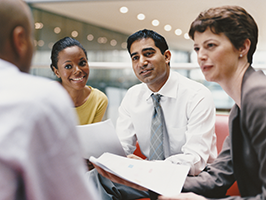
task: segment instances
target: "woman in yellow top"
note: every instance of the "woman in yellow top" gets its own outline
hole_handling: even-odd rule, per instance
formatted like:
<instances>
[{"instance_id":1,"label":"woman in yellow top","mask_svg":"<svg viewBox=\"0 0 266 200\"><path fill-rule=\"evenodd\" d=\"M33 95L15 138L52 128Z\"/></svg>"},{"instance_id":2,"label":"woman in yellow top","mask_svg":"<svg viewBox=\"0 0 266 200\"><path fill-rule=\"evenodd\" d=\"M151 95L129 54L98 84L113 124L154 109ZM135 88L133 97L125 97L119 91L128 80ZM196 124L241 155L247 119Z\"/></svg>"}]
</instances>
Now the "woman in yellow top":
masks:
<instances>
[{"instance_id":1,"label":"woman in yellow top","mask_svg":"<svg viewBox=\"0 0 266 200\"><path fill-rule=\"evenodd\" d=\"M86 85L89 75L89 68L86 50L83 47L78 41L70 37L66 37L54 43L51 54L51 59L52 63L50 66L54 73L59 78L62 85L67 91L72 99L78 116L80 125L89 124L101 121L103 117L106 110L108 104L108 100L105 94L99 90Z\"/></svg>"}]
</instances>

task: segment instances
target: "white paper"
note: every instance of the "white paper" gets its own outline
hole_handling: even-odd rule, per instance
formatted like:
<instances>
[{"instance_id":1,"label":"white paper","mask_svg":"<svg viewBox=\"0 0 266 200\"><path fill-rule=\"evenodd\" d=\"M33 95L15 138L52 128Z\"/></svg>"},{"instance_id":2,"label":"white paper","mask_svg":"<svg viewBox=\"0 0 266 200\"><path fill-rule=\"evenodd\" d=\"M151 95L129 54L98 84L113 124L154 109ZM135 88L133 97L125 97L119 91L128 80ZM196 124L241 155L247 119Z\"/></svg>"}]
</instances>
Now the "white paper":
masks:
<instances>
[{"instance_id":1,"label":"white paper","mask_svg":"<svg viewBox=\"0 0 266 200\"><path fill-rule=\"evenodd\" d=\"M104 153L107 152L123 156L126 156L118 137L115 130L114 126L109 118L108 120L101 122L91 124L83 125L78 125L77 128L78 135L82 146L82 156L87 159L89 160L90 156L98 157Z\"/></svg>"},{"instance_id":2,"label":"white paper","mask_svg":"<svg viewBox=\"0 0 266 200\"><path fill-rule=\"evenodd\" d=\"M108 153L106 153L97 159L95 157L91 157L90 160L93 163L99 166L105 170L122 178L146 188L164 196L172 197L179 194L181 191L190 167L186 165L181 165L173 164L169 162L161 161L155 161L139 160L123 157Z\"/></svg>"}]
</instances>

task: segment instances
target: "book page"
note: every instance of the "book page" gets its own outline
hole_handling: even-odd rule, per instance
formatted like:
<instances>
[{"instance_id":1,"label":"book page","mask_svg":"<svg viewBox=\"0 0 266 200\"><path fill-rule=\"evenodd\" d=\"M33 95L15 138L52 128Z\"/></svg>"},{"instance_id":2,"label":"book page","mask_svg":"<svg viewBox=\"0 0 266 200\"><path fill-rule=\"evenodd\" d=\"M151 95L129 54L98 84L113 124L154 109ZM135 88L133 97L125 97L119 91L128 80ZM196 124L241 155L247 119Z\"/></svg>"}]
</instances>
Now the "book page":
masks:
<instances>
[{"instance_id":1,"label":"book page","mask_svg":"<svg viewBox=\"0 0 266 200\"><path fill-rule=\"evenodd\" d=\"M164 161L155 161L139 160L123 157L108 153L105 153L97 159L95 157L91 157L89 160L99 166L105 170L118 176L128 181L132 182L155 192L159 194L171 197L177 195L181 192L183 185L189 170L189 166L172 164L172 163Z\"/></svg>"}]
</instances>

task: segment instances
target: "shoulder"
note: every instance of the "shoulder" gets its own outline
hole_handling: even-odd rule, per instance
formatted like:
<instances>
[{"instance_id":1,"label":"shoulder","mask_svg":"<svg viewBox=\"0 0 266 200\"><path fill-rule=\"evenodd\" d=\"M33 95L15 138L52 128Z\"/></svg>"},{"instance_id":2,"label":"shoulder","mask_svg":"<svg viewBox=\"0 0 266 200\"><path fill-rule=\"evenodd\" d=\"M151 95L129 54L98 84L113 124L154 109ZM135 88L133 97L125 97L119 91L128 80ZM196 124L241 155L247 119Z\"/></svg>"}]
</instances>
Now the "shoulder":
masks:
<instances>
[{"instance_id":1,"label":"shoulder","mask_svg":"<svg viewBox=\"0 0 266 200\"><path fill-rule=\"evenodd\" d=\"M129 108L129 106L132 107L137 104L141 102L141 103L145 101L142 100L145 100L147 97L147 93L149 93L149 90L146 84L142 83L138 84L137 84L131 87L126 91L122 101L120 105L121 106Z\"/></svg>"},{"instance_id":2,"label":"shoulder","mask_svg":"<svg viewBox=\"0 0 266 200\"><path fill-rule=\"evenodd\" d=\"M177 82L178 86L178 91L179 93L183 93L187 95L190 95L195 96L193 95L202 96L212 96L212 95L209 89L201 83L194 80L188 78L176 72L174 72L173 75Z\"/></svg>"},{"instance_id":3,"label":"shoulder","mask_svg":"<svg viewBox=\"0 0 266 200\"><path fill-rule=\"evenodd\" d=\"M266 76L261 72L257 71L250 72L250 69L249 72L245 74L242 85L241 104L241 115L242 125L248 130L249 134L253 135L257 135L256 137L259 138L258 135L260 134L265 134L266 132L265 115L266 117L266 102L265 104L266 96Z\"/></svg>"},{"instance_id":4,"label":"shoulder","mask_svg":"<svg viewBox=\"0 0 266 200\"><path fill-rule=\"evenodd\" d=\"M134 85L128 89L125 93L123 100L123 102L128 101L126 102L131 102L131 103L136 101L138 99L142 99L149 90L146 84L142 83L141 83Z\"/></svg>"},{"instance_id":5,"label":"shoulder","mask_svg":"<svg viewBox=\"0 0 266 200\"><path fill-rule=\"evenodd\" d=\"M17 86L17 96L19 96L19 101L21 101L25 104L29 104L31 107L35 107L36 110L41 108L45 109L48 107L54 107L55 110L64 110L65 107L73 107L72 101L71 100L69 96L65 90L59 83L45 78L39 77L34 76L22 73L21 77L19 78L20 82Z\"/></svg>"},{"instance_id":6,"label":"shoulder","mask_svg":"<svg viewBox=\"0 0 266 200\"><path fill-rule=\"evenodd\" d=\"M14 75L16 82L9 85L3 88L8 89L4 92L0 91L1 95L5 94L5 102L0 100L0 107L4 107L9 109L9 116L12 112L13 117L12 118L13 122L11 123L16 123L16 127L17 126L23 127L28 134L32 133L33 135L38 129L38 134L52 135L46 132L56 128L57 128L57 133L60 128L63 130L67 130L68 129L73 131L73 125L76 124L77 120L74 113L72 101L66 91L59 83L51 81L51 80L23 73L15 74ZM67 132L61 131L60 135L62 136ZM8 117L8 114L4 115ZM60 127L63 125L64 123L64 127ZM1 88L1 82L0 85Z\"/></svg>"},{"instance_id":7,"label":"shoulder","mask_svg":"<svg viewBox=\"0 0 266 200\"><path fill-rule=\"evenodd\" d=\"M142 83L138 83L140 84L136 84L131 87L127 90L126 95L135 94L135 95L141 93L145 92L147 89L147 88L146 84Z\"/></svg>"},{"instance_id":8,"label":"shoulder","mask_svg":"<svg viewBox=\"0 0 266 200\"><path fill-rule=\"evenodd\" d=\"M91 90L91 94L93 99L97 99L97 101L101 100L99 101L106 101L107 103L108 99L107 96L101 91L99 89L91 87L92 86L86 86L89 87Z\"/></svg>"},{"instance_id":9,"label":"shoulder","mask_svg":"<svg viewBox=\"0 0 266 200\"><path fill-rule=\"evenodd\" d=\"M246 74L243 79L242 87L241 104L243 108L252 109L260 109L265 108L266 110L265 98L266 100L266 77L263 72L259 71L254 71L250 73L246 76Z\"/></svg>"}]
</instances>

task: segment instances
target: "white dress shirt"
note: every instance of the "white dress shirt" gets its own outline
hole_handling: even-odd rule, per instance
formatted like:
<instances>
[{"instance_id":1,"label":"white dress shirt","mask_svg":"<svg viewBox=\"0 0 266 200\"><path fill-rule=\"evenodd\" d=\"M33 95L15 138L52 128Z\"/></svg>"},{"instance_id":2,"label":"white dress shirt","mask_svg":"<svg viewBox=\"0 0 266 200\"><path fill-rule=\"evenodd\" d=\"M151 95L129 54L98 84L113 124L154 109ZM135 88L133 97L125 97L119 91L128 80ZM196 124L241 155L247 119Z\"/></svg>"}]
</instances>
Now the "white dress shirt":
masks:
<instances>
[{"instance_id":1,"label":"white dress shirt","mask_svg":"<svg viewBox=\"0 0 266 200\"><path fill-rule=\"evenodd\" d=\"M191 166L189 175L196 175L203 170L207 163L211 162L217 157L216 140L216 136L214 131L215 123L215 108L211 92L204 86L183 76L176 72L171 70L167 81L158 93L162 95L160 103L163 111L170 144L170 156L165 160L178 164L186 164ZM152 92L145 83L141 83L130 88L127 92L119 108L119 115L116 126L118 135L124 149L128 155L134 152L137 139L142 152L147 158L149 154L149 145L151 124L151 120L153 112L153 103L151 97Z\"/></svg>"},{"instance_id":2,"label":"white dress shirt","mask_svg":"<svg viewBox=\"0 0 266 200\"><path fill-rule=\"evenodd\" d=\"M69 97L64 89L57 83L53 83L49 80L20 72L17 67L5 61L0 59L0 165L0 199L10 200L17 199L48 200L71 200L75 199L84 200L98 200L94 186L86 180L85 173L85 165L81 156L80 147L75 127L77 119L72 108L73 106Z\"/></svg>"}]
</instances>

